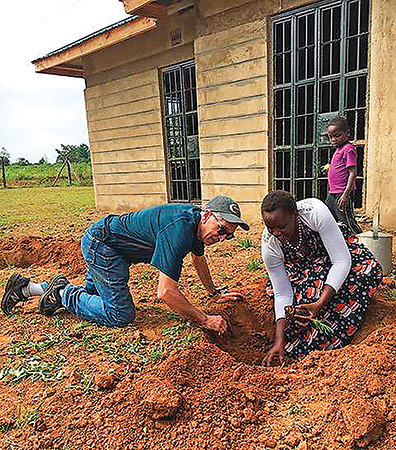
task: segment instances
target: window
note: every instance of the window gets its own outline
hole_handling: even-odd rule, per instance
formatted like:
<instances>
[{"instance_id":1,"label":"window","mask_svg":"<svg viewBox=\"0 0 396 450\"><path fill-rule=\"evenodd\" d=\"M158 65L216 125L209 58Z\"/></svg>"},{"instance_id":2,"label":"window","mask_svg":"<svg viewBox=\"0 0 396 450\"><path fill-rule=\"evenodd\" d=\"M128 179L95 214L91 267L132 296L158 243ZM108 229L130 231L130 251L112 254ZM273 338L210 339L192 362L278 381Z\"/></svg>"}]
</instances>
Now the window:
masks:
<instances>
[{"instance_id":1,"label":"window","mask_svg":"<svg viewBox=\"0 0 396 450\"><path fill-rule=\"evenodd\" d=\"M170 192L170 200L180 202L199 202L201 198L200 163L198 135L198 123L195 66L193 61L167 68L162 73L164 118L165 124L168 177Z\"/></svg>"},{"instance_id":2,"label":"window","mask_svg":"<svg viewBox=\"0 0 396 450\"><path fill-rule=\"evenodd\" d=\"M369 18L369 0L343 0L334 2L320 2L312 6L279 16L273 22L273 32L274 74L273 78L274 158L273 184L275 189L284 189L291 192L299 199L314 196L325 199L327 190L327 178L320 168L330 160L332 150L325 132L328 121L337 115L342 115L347 118L351 131L351 139L357 148L358 156L358 168L356 206L361 208L363 201L363 164L366 145L365 135Z\"/></svg>"}]
</instances>

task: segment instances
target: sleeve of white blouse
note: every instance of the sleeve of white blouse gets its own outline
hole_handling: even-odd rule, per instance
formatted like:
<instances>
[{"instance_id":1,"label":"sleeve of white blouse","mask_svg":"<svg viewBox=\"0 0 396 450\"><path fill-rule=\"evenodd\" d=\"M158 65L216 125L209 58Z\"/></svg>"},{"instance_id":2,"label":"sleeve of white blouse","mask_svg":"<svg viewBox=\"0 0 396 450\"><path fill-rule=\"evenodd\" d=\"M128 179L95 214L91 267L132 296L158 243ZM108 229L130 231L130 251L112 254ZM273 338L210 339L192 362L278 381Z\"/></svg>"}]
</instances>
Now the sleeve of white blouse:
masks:
<instances>
[{"instance_id":1,"label":"sleeve of white blouse","mask_svg":"<svg viewBox=\"0 0 396 450\"><path fill-rule=\"evenodd\" d=\"M313 218L316 223L317 230L319 233L332 262L332 265L330 269L325 283L334 288L336 292L338 291L344 282L351 268L351 256L348 248L340 229L326 205L319 200L316 199Z\"/></svg>"},{"instance_id":2,"label":"sleeve of white blouse","mask_svg":"<svg viewBox=\"0 0 396 450\"><path fill-rule=\"evenodd\" d=\"M274 295L275 299L274 304L275 316L275 320L285 317L284 307L293 303L293 293L290 281L285 270L284 265L283 256L280 249L275 248L265 236L265 232L264 231L262 241L262 257L271 281L274 291Z\"/></svg>"}]
</instances>

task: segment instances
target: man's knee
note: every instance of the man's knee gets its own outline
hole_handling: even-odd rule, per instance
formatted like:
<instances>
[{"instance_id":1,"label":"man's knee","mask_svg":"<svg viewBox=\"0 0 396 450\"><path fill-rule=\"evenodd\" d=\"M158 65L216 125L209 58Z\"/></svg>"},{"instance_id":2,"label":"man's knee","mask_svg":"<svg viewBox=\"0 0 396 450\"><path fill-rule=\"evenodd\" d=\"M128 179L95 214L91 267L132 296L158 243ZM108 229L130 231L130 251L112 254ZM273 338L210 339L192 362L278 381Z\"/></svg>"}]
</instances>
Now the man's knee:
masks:
<instances>
[{"instance_id":1,"label":"man's knee","mask_svg":"<svg viewBox=\"0 0 396 450\"><path fill-rule=\"evenodd\" d=\"M108 326L118 328L122 328L126 327L134 322L135 316L135 309L132 305L130 308L126 308L121 311L120 310L116 311L112 311L112 312L108 314Z\"/></svg>"}]
</instances>

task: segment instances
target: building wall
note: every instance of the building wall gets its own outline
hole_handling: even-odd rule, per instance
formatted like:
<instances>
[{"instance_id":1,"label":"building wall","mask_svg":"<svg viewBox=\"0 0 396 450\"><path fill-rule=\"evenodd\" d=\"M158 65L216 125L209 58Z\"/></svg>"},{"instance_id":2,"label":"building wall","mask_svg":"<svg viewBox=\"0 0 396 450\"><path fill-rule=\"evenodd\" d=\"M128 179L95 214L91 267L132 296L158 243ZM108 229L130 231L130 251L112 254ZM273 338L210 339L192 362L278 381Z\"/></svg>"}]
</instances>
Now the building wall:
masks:
<instances>
[{"instance_id":1,"label":"building wall","mask_svg":"<svg viewBox=\"0 0 396 450\"><path fill-rule=\"evenodd\" d=\"M271 85L271 15L313 2L302 0L278 0L262 1L230 0L224 1L196 0L196 8L160 21L157 29L97 53L86 59L87 81L86 100L97 205L101 209L120 211L140 208L167 201L166 168L159 73L161 68L194 58L196 63L202 186L203 202L217 194L228 194L241 203L244 215L250 220L260 220L259 205L263 196L270 190L271 166L271 102L269 93ZM392 58L386 57L394 51L396 13L387 0L372 0L372 9L369 130L367 157L367 210L370 214L381 203L381 224L396 229L396 215L392 203L395 131L392 120L396 115L392 100L395 89L395 64ZM182 44L172 47L170 37L171 30L181 29Z\"/></svg>"},{"instance_id":2,"label":"building wall","mask_svg":"<svg viewBox=\"0 0 396 450\"><path fill-rule=\"evenodd\" d=\"M396 204L395 200L396 178L396 73L396 60L393 56L396 52L396 13L395 2L387 0L372 0L371 50L370 73L370 97L367 174L367 212L372 214L380 210L380 224L387 228L396 229Z\"/></svg>"},{"instance_id":3,"label":"building wall","mask_svg":"<svg viewBox=\"0 0 396 450\"><path fill-rule=\"evenodd\" d=\"M197 75L199 115L200 123L200 139L202 194L204 201L218 194L230 195L240 203L244 214L251 219L257 219L261 199L268 190L268 151L269 145L267 55L267 28L265 20L259 20L198 38L195 42L195 56Z\"/></svg>"},{"instance_id":4,"label":"building wall","mask_svg":"<svg viewBox=\"0 0 396 450\"><path fill-rule=\"evenodd\" d=\"M160 21L158 29L97 53L86 59L87 80L86 101L88 122L92 152L93 170L97 207L102 209L120 211L140 208L167 201L166 167L159 79L159 69L183 61L195 58L197 72L199 124L203 202L220 193L232 196L241 203L244 215L250 219L259 220L259 205L262 197L268 190L268 147L268 67L267 16L278 2L249 2L253 7L247 15L243 7L247 0L233 0L213 8L213 3L205 1L197 2L197 9ZM181 28L182 44L172 48L170 40L171 30Z\"/></svg>"},{"instance_id":5,"label":"building wall","mask_svg":"<svg viewBox=\"0 0 396 450\"><path fill-rule=\"evenodd\" d=\"M166 26L97 53L86 59L88 75L85 95L95 191L96 204L98 208L111 211L127 211L167 202L165 153L164 148L159 72L158 68L193 58L193 40L195 36L195 18L190 14L167 22ZM171 48L170 32L176 26L182 29L183 43L177 47Z\"/></svg>"}]
</instances>

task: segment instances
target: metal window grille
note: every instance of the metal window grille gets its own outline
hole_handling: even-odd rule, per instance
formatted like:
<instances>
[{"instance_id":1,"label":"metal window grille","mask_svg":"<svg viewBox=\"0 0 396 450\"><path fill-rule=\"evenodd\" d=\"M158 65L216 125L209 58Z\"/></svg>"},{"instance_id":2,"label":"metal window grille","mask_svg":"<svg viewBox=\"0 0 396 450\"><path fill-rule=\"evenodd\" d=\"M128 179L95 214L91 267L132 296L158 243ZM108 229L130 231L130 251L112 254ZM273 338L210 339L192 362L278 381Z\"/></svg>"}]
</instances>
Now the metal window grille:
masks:
<instances>
[{"instance_id":1,"label":"metal window grille","mask_svg":"<svg viewBox=\"0 0 396 450\"><path fill-rule=\"evenodd\" d=\"M201 198L200 163L198 135L198 123L195 66L193 61L167 68L162 72L164 114L165 126L168 174L171 201L184 202L199 202Z\"/></svg>"},{"instance_id":2,"label":"metal window grille","mask_svg":"<svg viewBox=\"0 0 396 450\"><path fill-rule=\"evenodd\" d=\"M277 17L273 23L273 78L274 158L273 185L275 189L284 189L291 192L299 199L314 196L325 199L327 190L327 178L320 168L330 161L332 150L326 134L326 127L329 120L339 114L347 118L351 131L351 140L355 145L358 153L356 206L361 207L363 203L363 173L366 138L365 134L369 23L369 0L341 0L321 2Z\"/></svg>"}]
</instances>

